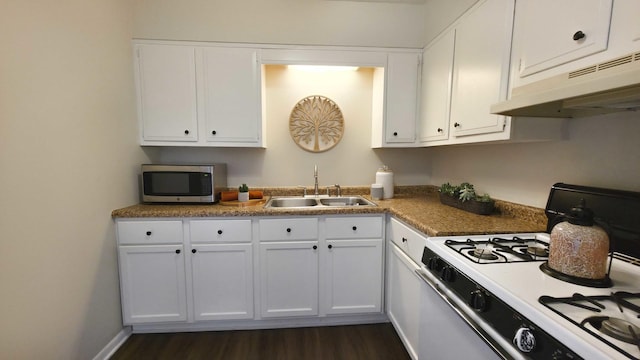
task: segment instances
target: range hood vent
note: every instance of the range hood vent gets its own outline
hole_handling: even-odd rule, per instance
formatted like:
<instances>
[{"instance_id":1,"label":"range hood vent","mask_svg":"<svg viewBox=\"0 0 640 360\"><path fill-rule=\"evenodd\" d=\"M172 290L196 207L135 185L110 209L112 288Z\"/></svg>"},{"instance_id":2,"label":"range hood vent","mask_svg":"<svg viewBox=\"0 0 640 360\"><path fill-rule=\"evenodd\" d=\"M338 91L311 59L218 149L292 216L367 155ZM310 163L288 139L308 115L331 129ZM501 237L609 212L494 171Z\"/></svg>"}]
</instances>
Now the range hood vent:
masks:
<instances>
[{"instance_id":1,"label":"range hood vent","mask_svg":"<svg viewBox=\"0 0 640 360\"><path fill-rule=\"evenodd\" d=\"M491 106L491 113L512 116L547 117L569 118L624 111L636 111L640 109L640 51L625 56L519 87L513 89L509 100Z\"/></svg>"}]
</instances>

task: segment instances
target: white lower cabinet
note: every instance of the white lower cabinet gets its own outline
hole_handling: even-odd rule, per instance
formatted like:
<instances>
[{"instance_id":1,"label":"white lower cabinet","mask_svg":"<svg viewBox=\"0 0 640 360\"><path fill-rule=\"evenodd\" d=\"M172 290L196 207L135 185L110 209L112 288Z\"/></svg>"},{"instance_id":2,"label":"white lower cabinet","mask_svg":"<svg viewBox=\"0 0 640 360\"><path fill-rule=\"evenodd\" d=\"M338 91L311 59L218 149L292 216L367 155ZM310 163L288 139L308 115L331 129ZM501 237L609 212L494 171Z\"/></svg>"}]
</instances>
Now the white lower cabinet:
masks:
<instances>
[{"instance_id":1,"label":"white lower cabinet","mask_svg":"<svg viewBox=\"0 0 640 360\"><path fill-rule=\"evenodd\" d=\"M245 244L202 244L192 245L191 256L193 288L194 317L196 321L206 320L250 319L254 317L253 304L253 260L252 243Z\"/></svg>"},{"instance_id":2,"label":"white lower cabinet","mask_svg":"<svg viewBox=\"0 0 640 360\"><path fill-rule=\"evenodd\" d=\"M194 321L241 319L253 318L253 258L250 220L192 220L193 236L184 238L183 234L189 227L189 221L175 220L118 220L117 224L123 318L125 325L185 322L189 320L188 299L193 299L193 317Z\"/></svg>"},{"instance_id":3,"label":"white lower cabinet","mask_svg":"<svg viewBox=\"0 0 640 360\"><path fill-rule=\"evenodd\" d=\"M420 292L422 281L415 272L419 267L421 255L425 245L426 238L395 219L391 219L390 224L387 259L387 285L386 290L387 314L412 359L417 359L421 341L420 328Z\"/></svg>"},{"instance_id":4,"label":"white lower cabinet","mask_svg":"<svg viewBox=\"0 0 640 360\"><path fill-rule=\"evenodd\" d=\"M182 222L170 220L166 221L132 221L117 221L118 250L120 273L120 280L123 321L124 325L164 322L181 322L187 320L187 307L185 261L185 256L183 242Z\"/></svg>"},{"instance_id":5,"label":"white lower cabinet","mask_svg":"<svg viewBox=\"0 0 640 360\"><path fill-rule=\"evenodd\" d=\"M215 320L253 319L254 315L254 301L252 225L249 219L200 219L189 221L190 256L194 315L194 321Z\"/></svg>"},{"instance_id":6,"label":"white lower cabinet","mask_svg":"<svg viewBox=\"0 0 640 360\"><path fill-rule=\"evenodd\" d=\"M343 217L330 217L326 219L326 243L321 254L323 261L321 268L321 277L324 281L322 286L324 313L329 314L372 313L382 312L383 254L382 244L383 220L382 216L367 216L361 217L345 216Z\"/></svg>"},{"instance_id":7,"label":"white lower cabinet","mask_svg":"<svg viewBox=\"0 0 640 360\"><path fill-rule=\"evenodd\" d=\"M123 319L124 325L163 322L187 321L185 264L185 257L182 244L173 245L128 245L119 247L120 274Z\"/></svg>"},{"instance_id":8,"label":"white lower cabinet","mask_svg":"<svg viewBox=\"0 0 640 360\"><path fill-rule=\"evenodd\" d=\"M381 311L382 292L382 239L375 240L344 240L328 241L323 273L326 277L325 295L326 313L331 314L360 313L373 313Z\"/></svg>"},{"instance_id":9,"label":"white lower cabinet","mask_svg":"<svg viewBox=\"0 0 640 360\"><path fill-rule=\"evenodd\" d=\"M203 329L209 326L218 328L240 324L249 326L247 320L258 322L262 320L280 323L289 317L300 321L324 323L329 316L341 317L355 315L361 319L383 319L384 237L384 214L341 216L304 216L281 218L259 218L241 217L230 219L213 218L179 219L117 219L118 249L124 325L135 325L142 329Z\"/></svg>"},{"instance_id":10,"label":"white lower cabinet","mask_svg":"<svg viewBox=\"0 0 640 360\"><path fill-rule=\"evenodd\" d=\"M260 264L261 314L262 318L302 316L318 316L318 255L319 251L318 242L318 218L313 217L265 219L259 220L260 255L259 260Z\"/></svg>"},{"instance_id":11,"label":"white lower cabinet","mask_svg":"<svg viewBox=\"0 0 640 360\"><path fill-rule=\"evenodd\" d=\"M318 248L317 241L292 241L286 242L260 243L261 311L262 317L318 316Z\"/></svg>"},{"instance_id":12,"label":"white lower cabinet","mask_svg":"<svg viewBox=\"0 0 640 360\"><path fill-rule=\"evenodd\" d=\"M318 316L348 314L382 313L382 285L383 269L382 252L383 215L376 216L359 216L327 217L323 222L317 218L283 219L266 219L260 221L260 256L261 312L262 317ZM325 235L320 237L319 228Z\"/></svg>"}]
</instances>

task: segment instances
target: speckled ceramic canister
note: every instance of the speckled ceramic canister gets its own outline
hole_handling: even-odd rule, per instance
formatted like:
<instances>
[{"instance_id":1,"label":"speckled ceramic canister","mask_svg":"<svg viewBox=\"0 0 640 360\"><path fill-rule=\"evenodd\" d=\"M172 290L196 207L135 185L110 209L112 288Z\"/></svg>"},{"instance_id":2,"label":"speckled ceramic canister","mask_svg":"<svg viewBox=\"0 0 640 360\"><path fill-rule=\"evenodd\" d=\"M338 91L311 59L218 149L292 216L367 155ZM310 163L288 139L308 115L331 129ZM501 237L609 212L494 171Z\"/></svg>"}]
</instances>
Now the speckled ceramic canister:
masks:
<instances>
[{"instance_id":1,"label":"speckled ceramic canister","mask_svg":"<svg viewBox=\"0 0 640 360\"><path fill-rule=\"evenodd\" d=\"M383 185L383 199L390 199L394 197L394 175L391 169L384 165L376 172L375 180L376 179L375 183Z\"/></svg>"},{"instance_id":2,"label":"speckled ceramic canister","mask_svg":"<svg viewBox=\"0 0 640 360\"><path fill-rule=\"evenodd\" d=\"M581 215L577 217L570 217L568 221L562 222L553 227L550 236L549 255L548 264L551 269L575 277L598 280L603 279L607 276L607 262L609 251L609 238L604 229L594 224L592 217ZM577 211L586 210L582 208Z\"/></svg>"}]
</instances>

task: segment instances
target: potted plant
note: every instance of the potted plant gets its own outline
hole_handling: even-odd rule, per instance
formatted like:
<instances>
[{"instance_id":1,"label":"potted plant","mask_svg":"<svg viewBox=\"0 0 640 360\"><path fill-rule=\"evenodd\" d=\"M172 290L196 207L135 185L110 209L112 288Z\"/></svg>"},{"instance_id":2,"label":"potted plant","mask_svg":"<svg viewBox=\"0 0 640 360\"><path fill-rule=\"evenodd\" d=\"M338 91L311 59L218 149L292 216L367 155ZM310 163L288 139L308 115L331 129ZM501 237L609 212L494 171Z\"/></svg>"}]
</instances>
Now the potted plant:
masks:
<instances>
[{"instance_id":1,"label":"potted plant","mask_svg":"<svg viewBox=\"0 0 640 360\"><path fill-rule=\"evenodd\" d=\"M241 202L245 202L249 201L249 189L247 185L243 183L241 186L239 186L238 200Z\"/></svg>"},{"instance_id":2,"label":"potted plant","mask_svg":"<svg viewBox=\"0 0 640 360\"><path fill-rule=\"evenodd\" d=\"M452 185L448 183L442 184L439 189L439 196L441 203L467 211L482 215L488 215L492 213L494 209L494 200L487 194L481 195L477 195L472 184L466 182L459 185Z\"/></svg>"}]
</instances>

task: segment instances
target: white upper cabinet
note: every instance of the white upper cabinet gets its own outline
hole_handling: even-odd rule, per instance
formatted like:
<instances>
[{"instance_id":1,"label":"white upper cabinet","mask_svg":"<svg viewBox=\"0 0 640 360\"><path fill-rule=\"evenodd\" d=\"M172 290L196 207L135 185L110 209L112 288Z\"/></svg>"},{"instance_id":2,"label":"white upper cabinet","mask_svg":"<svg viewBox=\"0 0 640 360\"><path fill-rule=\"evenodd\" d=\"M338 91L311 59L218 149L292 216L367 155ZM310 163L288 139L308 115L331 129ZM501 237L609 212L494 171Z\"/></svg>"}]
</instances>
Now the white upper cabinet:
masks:
<instances>
[{"instance_id":1,"label":"white upper cabinet","mask_svg":"<svg viewBox=\"0 0 640 360\"><path fill-rule=\"evenodd\" d=\"M615 6L616 6L614 14L614 21L611 28L611 32L616 35L619 34L626 34L623 37L623 44L626 46L637 49L640 43L640 22L637 17L640 12L640 1L627 0L623 2L616 2Z\"/></svg>"},{"instance_id":2,"label":"white upper cabinet","mask_svg":"<svg viewBox=\"0 0 640 360\"><path fill-rule=\"evenodd\" d=\"M199 45L191 43L176 43L141 41L135 44L137 89L141 145L176 146L198 146L263 147L261 68L259 61L259 49L244 47L226 47Z\"/></svg>"},{"instance_id":3,"label":"white upper cabinet","mask_svg":"<svg viewBox=\"0 0 640 360\"><path fill-rule=\"evenodd\" d=\"M213 145L224 146L232 146L236 144L252 145L260 143L261 134L261 120L262 115L261 96L261 69L258 65L258 50L249 48L238 48L210 47L201 49L202 73L198 75L202 80L202 114L205 124L206 142Z\"/></svg>"},{"instance_id":4,"label":"white upper cabinet","mask_svg":"<svg viewBox=\"0 0 640 360\"><path fill-rule=\"evenodd\" d=\"M386 72L385 91L386 92L384 111L385 123L384 130L384 140L386 144L393 144L398 143L407 144L414 144L416 139L417 98L418 94L418 88L420 57L419 53L388 53Z\"/></svg>"},{"instance_id":5,"label":"white upper cabinet","mask_svg":"<svg viewBox=\"0 0 640 360\"><path fill-rule=\"evenodd\" d=\"M423 56L421 92L420 132L419 139L421 143L446 140L449 138L449 115L451 96L451 85L453 68L455 37L455 29L444 34L444 35L425 49Z\"/></svg>"},{"instance_id":6,"label":"white upper cabinet","mask_svg":"<svg viewBox=\"0 0 640 360\"><path fill-rule=\"evenodd\" d=\"M137 58L137 74L136 81L138 93L138 114L140 122L141 143L158 141L187 142L194 142L198 140L198 129L196 87L195 52L194 47L184 46L152 45L136 45L135 54Z\"/></svg>"},{"instance_id":7,"label":"white upper cabinet","mask_svg":"<svg viewBox=\"0 0 640 360\"><path fill-rule=\"evenodd\" d=\"M566 0L562 1L546 0L525 0L519 6L519 26L520 32L519 37L521 42L519 64L519 76L524 77L607 49L613 0Z\"/></svg>"},{"instance_id":8,"label":"white upper cabinet","mask_svg":"<svg viewBox=\"0 0 640 360\"><path fill-rule=\"evenodd\" d=\"M455 23L425 48L423 55L419 133L420 145L428 146L499 141L523 139L532 140L521 125L516 128L511 118L490 113L490 105L506 99L508 95L512 32L514 13L514 0L485 0L479 2L467 12Z\"/></svg>"},{"instance_id":9,"label":"white upper cabinet","mask_svg":"<svg viewBox=\"0 0 640 360\"><path fill-rule=\"evenodd\" d=\"M387 61L385 66L376 68L373 75L372 122L372 148L395 147L413 147L416 143L419 77L420 59L421 55L417 52L395 52L387 54Z\"/></svg>"},{"instance_id":10,"label":"white upper cabinet","mask_svg":"<svg viewBox=\"0 0 640 360\"><path fill-rule=\"evenodd\" d=\"M514 26L513 52L511 70L511 87L515 88L555 76L589 67L593 65L622 57L637 51L640 47L640 23L637 18L640 11L640 0L567 0L559 2L548 0L522 0L517 2Z\"/></svg>"},{"instance_id":11,"label":"white upper cabinet","mask_svg":"<svg viewBox=\"0 0 640 360\"><path fill-rule=\"evenodd\" d=\"M455 137L498 132L504 132L506 121L504 116L489 114L490 105L506 99L508 90L508 81L514 6L514 0L488 0L471 10L456 27L455 52L453 75L450 121L450 129Z\"/></svg>"}]
</instances>

